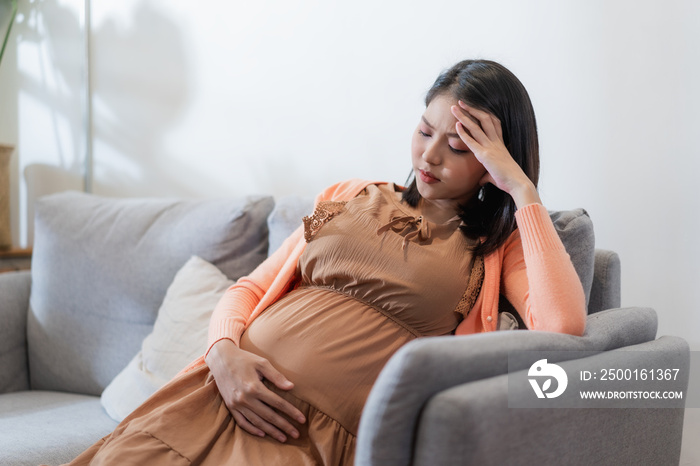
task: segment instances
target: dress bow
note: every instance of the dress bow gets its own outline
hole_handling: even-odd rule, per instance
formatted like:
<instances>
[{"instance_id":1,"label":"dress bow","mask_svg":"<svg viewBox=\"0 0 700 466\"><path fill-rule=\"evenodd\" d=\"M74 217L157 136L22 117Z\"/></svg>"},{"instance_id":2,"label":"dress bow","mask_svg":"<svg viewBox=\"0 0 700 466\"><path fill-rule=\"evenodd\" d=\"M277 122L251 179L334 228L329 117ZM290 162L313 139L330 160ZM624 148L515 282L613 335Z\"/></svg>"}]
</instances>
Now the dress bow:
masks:
<instances>
[{"instance_id":1,"label":"dress bow","mask_svg":"<svg viewBox=\"0 0 700 466\"><path fill-rule=\"evenodd\" d=\"M405 234L402 246L402 249L405 249L409 241L416 238L420 241L424 241L430 238L430 229L429 222L422 216L415 217L413 216L402 216L398 217L394 217L386 224L377 229L377 235L380 235L390 230L400 234L404 232L407 229L413 227L415 230Z\"/></svg>"}]
</instances>

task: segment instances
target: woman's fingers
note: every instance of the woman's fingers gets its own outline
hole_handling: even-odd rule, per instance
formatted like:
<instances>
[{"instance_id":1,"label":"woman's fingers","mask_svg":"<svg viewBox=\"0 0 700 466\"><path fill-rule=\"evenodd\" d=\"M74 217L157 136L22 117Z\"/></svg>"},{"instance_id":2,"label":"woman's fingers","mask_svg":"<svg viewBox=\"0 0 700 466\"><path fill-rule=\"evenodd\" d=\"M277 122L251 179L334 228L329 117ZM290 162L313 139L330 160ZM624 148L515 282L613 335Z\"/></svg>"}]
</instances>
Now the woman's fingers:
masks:
<instances>
[{"instance_id":1,"label":"woman's fingers","mask_svg":"<svg viewBox=\"0 0 700 466\"><path fill-rule=\"evenodd\" d=\"M296 439L299 435L298 431L288 419L294 419L300 423L306 422L304 416L296 407L266 386L259 378L253 383L246 384L243 388L235 393L232 408L243 413L252 424L282 442L286 441L286 434Z\"/></svg>"},{"instance_id":2,"label":"woman's fingers","mask_svg":"<svg viewBox=\"0 0 700 466\"><path fill-rule=\"evenodd\" d=\"M259 398L262 402L279 412L284 414L300 423L304 423L306 420L302 412L289 402L268 389L267 391L263 392ZM276 416L276 419L282 419L286 426L292 427L291 425L286 419L281 416ZM288 432L291 432L287 429L284 429Z\"/></svg>"},{"instance_id":3,"label":"woman's fingers","mask_svg":"<svg viewBox=\"0 0 700 466\"><path fill-rule=\"evenodd\" d=\"M210 351L207 361L224 402L236 421L241 423L241 428L255 435L267 434L283 442L287 439L286 435L297 438L299 433L289 420L296 420L300 423L306 422L303 414L291 403L272 390L263 380L270 378L270 383L284 390L292 389L294 385L265 358L241 349L231 341L227 340L223 343L214 345Z\"/></svg>"},{"instance_id":4,"label":"woman's fingers","mask_svg":"<svg viewBox=\"0 0 700 466\"><path fill-rule=\"evenodd\" d=\"M473 138L469 132L459 120L456 124L456 129L457 133L470 150L479 158L478 153L482 152L481 151L481 145Z\"/></svg>"},{"instance_id":5,"label":"woman's fingers","mask_svg":"<svg viewBox=\"0 0 700 466\"><path fill-rule=\"evenodd\" d=\"M487 137L492 140L496 138L502 140L502 130L500 120L490 113L474 108L459 100L458 104L461 109L469 115L479 121L481 128Z\"/></svg>"},{"instance_id":6,"label":"woman's fingers","mask_svg":"<svg viewBox=\"0 0 700 466\"><path fill-rule=\"evenodd\" d=\"M261 376L266 379L273 383L274 385L283 390L289 390L293 388L293 383L286 378L283 374L276 369L272 365L267 359L261 359L257 369Z\"/></svg>"},{"instance_id":7,"label":"woman's fingers","mask_svg":"<svg viewBox=\"0 0 700 466\"><path fill-rule=\"evenodd\" d=\"M263 401L277 410L288 415L292 419L294 419L301 423L305 423L305 418L302 412L289 402L273 392L269 390L263 393L266 395ZM260 365L258 369L259 373L266 379L282 390L289 390L293 388L293 383L286 378L283 374L274 368L268 360L264 360Z\"/></svg>"},{"instance_id":8,"label":"woman's fingers","mask_svg":"<svg viewBox=\"0 0 700 466\"><path fill-rule=\"evenodd\" d=\"M286 442L288 435L294 438L298 438L300 433L287 421L277 414L270 408L259 402L257 406L247 407L240 407L237 411L244 417L248 424L259 432L261 431L281 442Z\"/></svg>"},{"instance_id":9,"label":"woman's fingers","mask_svg":"<svg viewBox=\"0 0 700 466\"><path fill-rule=\"evenodd\" d=\"M231 410L231 413L237 425L238 425L250 434L255 435L261 437L265 437L265 432L258 428L247 419L240 411L236 410Z\"/></svg>"},{"instance_id":10,"label":"woman's fingers","mask_svg":"<svg viewBox=\"0 0 700 466\"><path fill-rule=\"evenodd\" d=\"M291 423L288 419L281 415L266 402L264 401L264 397L257 399L252 407L252 411L258 416L259 421L256 425L274 437L282 442L286 441L285 434L295 438L299 438L299 432ZM273 392L272 395L276 396Z\"/></svg>"},{"instance_id":11,"label":"woman's fingers","mask_svg":"<svg viewBox=\"0 0 700 466\"><path fill-rule=\"evenodd\" d=\"M467 114L457 106L452 106L451 109L452 113L465 130L470 140L475 141L481 144L488 142L488 138L484 133L479 123L475 119L475 118ZM462 137L465 143L469 146L469 142Z\"/></svg>"},{"instance_id":12,"label":"woman's fingers","mask_svg":"<svg viewBox=\"0 0 700 466\"><path fill-rule=\"evenodd\" d=\"M471 135L467 134L463 117L456 124L457 133L470 148L477 159L486 169L486 173L479 182L481 186L490 183L504 191L510 193L515 182L524 176L522 170L512 158L503 143L502 139L489 139L483 131L478 132L472 127L468 128ZM496 130L496 125L500 126L500 122L494 117L490 124L483 123L494 135ZM486 123L488 114L481 112L479 115ZM454 105L452 112L461 112ZM481 138L480 142L477 138Z\"/></svg>"},{"instance_id":13,"label":"woman's fingers","mask_svg":"<svg viewBox=\"0 0 700 466\"><path fill-rule=\"evenodd\" d=\"M456 127L458 135L472 151L479 162L485 167L487 172L480 181L481 186L490 183L512 196L518 208L533 202L540 202L535 186L511 156L503 140L503 132L500 120L495 116L482 110L471 107L460 100L457 105L451 107L451 111L457 120ZM478 125L474 120L479 121Z\"/></svg>"},{"instance_id":14,"label":"woman's fingers","mask_svg":"<svg viewBox=\"0 0 700 466\"><path fill-rule=\"evenodd\" d=\"M494 120L494 124L499 140L503 141L502 125L500 120L492 114L492 119Z\"/></svg>"},{"instance_id":15,"label":"woman's fingers","mask_svg":"<svg viewBox=\"0 0 700 466\"><path fill-rule=\"evenodd\" d=\"M285 442L287 438L284 433L268 422L267 422L250 409L242 408L232 413L238 424L248 432L258 436L263 436L267 435L281 442Z\"/></svg>"},{"instance_id":16,"label":"woman's fingers","mask_svg":"<svg viewBox=\"0 0 700 466\"><path fill-rule=\"evenodd\" d=\"M282 442L286 441L288 435L294 438L298 438L299 432L287 419L276 411L272 406L280 406L287 402L266 387L261 382L259 387L252 387L236 394L227 406L237 422L241 422L241 426L250 433L258 436L262 432ZM246 419L242 421L238 415L242 415Z\"/></svg>"}]
</instances>

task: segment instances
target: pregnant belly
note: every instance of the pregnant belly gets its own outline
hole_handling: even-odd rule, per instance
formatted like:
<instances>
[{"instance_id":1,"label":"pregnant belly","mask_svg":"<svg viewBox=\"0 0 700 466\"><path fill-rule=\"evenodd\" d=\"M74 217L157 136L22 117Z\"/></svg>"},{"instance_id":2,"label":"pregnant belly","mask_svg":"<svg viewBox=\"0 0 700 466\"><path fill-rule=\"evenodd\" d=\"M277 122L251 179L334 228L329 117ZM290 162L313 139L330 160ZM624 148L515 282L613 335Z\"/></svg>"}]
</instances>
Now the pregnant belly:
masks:
<instances>
[{"instance_id":1,"label":"pregnant belly","mask_svg":"<svg viewBox=\"0 0 700 466\"><path fill-rule=\"evenodd\" d=\"M401 346L416 337L370 305L334 291L322 288L303 287L289 293L255 319L241 338L241 348L264 357L279 371L295 384L291 394L309 403L336 420L350 432L356 433L361 412L372 385L389 357Z\"/></svg>"}]
</instances>

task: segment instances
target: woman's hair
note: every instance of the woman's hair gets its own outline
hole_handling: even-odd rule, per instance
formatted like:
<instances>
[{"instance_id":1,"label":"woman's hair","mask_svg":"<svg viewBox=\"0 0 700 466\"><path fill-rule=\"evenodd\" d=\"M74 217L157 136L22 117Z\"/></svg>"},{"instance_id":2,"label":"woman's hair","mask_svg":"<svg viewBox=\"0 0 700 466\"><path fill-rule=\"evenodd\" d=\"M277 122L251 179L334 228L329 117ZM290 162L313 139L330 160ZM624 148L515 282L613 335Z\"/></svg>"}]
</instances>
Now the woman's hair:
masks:
<instances>
[{"instance_id":1,"label":"woman's hair","mask_svg":"<svg viewBox=\"0 0 700 466\"><path fill-rule=\"evenodd\" d=\"M463 60L441 74L426 94L425 101L426 108L437 96L448 95L495 116L501 121L504 143L510 154L536 187L539 175L539 148L534 110L526 90L520 81L505 67L495 62L486 60ZM459 206L459 214L464 223L462 230L468 238L486 238L474 248L474 254L485 255L496 250L516 228L515 213L517 209L512 197L490 183L481 188L476 196L466 204ZM421 198L414 177L403 194L403 199L411 206L417 206Z\"/></svg>"}]
</instances>

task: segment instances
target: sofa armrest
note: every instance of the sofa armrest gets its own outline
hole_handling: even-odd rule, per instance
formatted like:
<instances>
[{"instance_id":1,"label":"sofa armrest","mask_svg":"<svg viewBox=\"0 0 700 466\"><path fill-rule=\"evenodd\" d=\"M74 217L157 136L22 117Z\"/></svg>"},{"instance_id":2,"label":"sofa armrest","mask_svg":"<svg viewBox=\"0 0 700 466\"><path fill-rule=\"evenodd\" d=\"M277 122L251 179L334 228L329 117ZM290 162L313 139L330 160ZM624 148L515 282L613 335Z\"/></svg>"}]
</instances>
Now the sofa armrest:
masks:
<instances>
[{"instance_id":1,"label":"sofa armrest","mask_svg":"<svg viewBox=\"0 0 700 466\"><path fill-rule=\"evenodd\" d=\"M620 307L621 303L621 267L619 255L613 251L600 249L595 249L594 274L592 284L588 309L588 313L592 314L603 310Z\"/></svg>"},{"instance_id":2,"label":"sofa armrest","mask_svg":"<svg viewBox=\"0 0 700 466\"><path fill-rule=\"evenodd\" d=\"M582 337L539 331L499 331L466 336L452 336L421 338L406 344L388 361L371 390L362 414L358 435L356 457L358 464L390 466L404 466L410 464L410 456L419 415L426 402L437 393L455 386L508 373L508 354L513 352L545 350L558 351L563 358L567 351L603 351L646 342L655 338L657 327L656 312L648 308L611 309L588 317L586 333Z\"/></svg>"},{"instance_id":3,"label":"sofa armrest","mask_svg":"<svg viewBox=\"0 0 700 466\"><path fill-rule=\"evenodd\" d=\"M5 393L29 389L29 382L26 332L31 282L31 273L27 271L0 274L0 320L1 324L0 329L0 393Z\"/></svg>"},{"instance_id":4,"label":"sofa armrest","mask_svg":"<svg viewBox=\"0 0 700 466\"><path fill-rule=\"evenodd\" d=\"M582 465L654 464L677 465L680 457L684 412L682 399L672 408L613 407L607 408L586 408L585 401L579 408L509 408L509 403L517 394L510 385L507 374L454 387L438 394L427 403L421 415L416 435L413 465L437 466L459 464L492 465L548 465L553 464ZM657 340L622 349L630 368L665 367L684 367L679 373L679 385L688 381L689 349L685 340L675 337L663 337ZM619 362L620 351L608 351L583 359L559 363L569 374L576 373L582 367L612 367ZM585 383L570 376L567 392L585 389ZM529 387L523 387L523 395L532 395Z\"/></svg>"}]
</instances>

